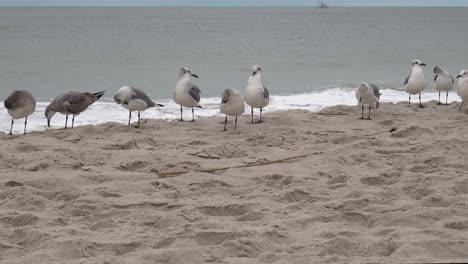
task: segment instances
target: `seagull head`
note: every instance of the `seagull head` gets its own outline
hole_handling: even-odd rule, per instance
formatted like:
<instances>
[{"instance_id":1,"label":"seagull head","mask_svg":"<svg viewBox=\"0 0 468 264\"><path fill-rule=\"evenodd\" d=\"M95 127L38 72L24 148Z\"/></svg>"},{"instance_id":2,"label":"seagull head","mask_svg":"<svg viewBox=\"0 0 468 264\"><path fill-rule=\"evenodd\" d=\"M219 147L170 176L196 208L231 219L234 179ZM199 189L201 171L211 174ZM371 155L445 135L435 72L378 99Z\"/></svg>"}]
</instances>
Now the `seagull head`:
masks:
<instances>
[{"instance_id":1,"label":"seagull head","mask_svg":"<svg viewBox=\"0 0 468 264\"><path fill-rule=\"evenodd\" d=\"M464 69L464 71L463 69L457 77L458 78L459 78L463 77L468 76L468 70Z\"/></svg>"},{"instance_id":2,"label":"seagull head","mask_svg":"<svg viewBox=\"0 0 468 264\"><path fill-rule=\"evenodd\" d=\"M412 61L411 64L413 66L417 65L420 66L426 66L426 64L417 59L416 59Z\"/></svg>"},{"instance_id":3,"label":"seagull head","mask_svg":"<svg viewBox=\"0 0 468 264\"><path fill-rule=\"evenodd\" d=\"M358 90L358 93L363 94L368 90L368 87L366 83L360 83L357 90Z\"/></svg>"},{"instance_id":4,"label":"seagull head","mask_svg":"<svg viewBox=\"0 0 468 264\"><path fill-rule=\"evenodd\" d=\"M257 73L262 72L262 69L260 65L255 65L252 67L253 73L252 71L252 76L255 76Z\"/></svg>"},{"instance_id":5,"label":"seagull head","mask_svg":"<svg viewBox=\"0 0 468 264\"><path fill-rule=\"evenodd\" d=\"M55 115L56 112L49 109L49 106L47 106L45 110L45 116L47 119L47 126L50 127L50 122L51 118Z\"/></svg>"},{"instance_id":6,"label":"seagull head","mask_svg":"<svg viewBox=\"0 0 468 264\"><path fill-rule=\"evenodd\" d=\"M181 77L185 75L188 75L196 78L200 78L197 75L192 73L191 69L187 67L182 67L179 72L179 77Z\"/></svg>"}]
</instances>

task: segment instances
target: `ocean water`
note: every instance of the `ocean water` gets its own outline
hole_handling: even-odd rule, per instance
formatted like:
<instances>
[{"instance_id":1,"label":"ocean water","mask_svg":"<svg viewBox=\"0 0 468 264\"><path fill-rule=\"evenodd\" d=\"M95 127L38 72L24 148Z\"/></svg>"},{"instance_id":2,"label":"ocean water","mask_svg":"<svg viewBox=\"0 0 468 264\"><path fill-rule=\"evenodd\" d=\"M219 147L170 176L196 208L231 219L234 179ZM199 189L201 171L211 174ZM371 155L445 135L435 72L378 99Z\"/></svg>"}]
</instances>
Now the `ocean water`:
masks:
<instances>
[{"instance_id":1,"label":"ocean water","mask_svg":"<svg viewBox=\"0 0 468 264\"><path fill-rule=\"evenodd\" d=\"M125 123L128 112L111 101L113 95L122 85L131 85L143 89L156 101L166 104L165 108L148 110L142 115L148 118L176 119L179 108L170 100L180 66L188 66L201 77L195 81L202 91L204 109L196 111L198 117L219 115L218 105L223 89L231 87L243 91L254 64L262 64L264 71L263 77L272 97L272 103L264 110L271 111L294 109L318 110L326 106L337 104L356 104L353 89L361 80L377 83L383 91L382 101L407 101L407 95L401 91L402 82L410 71L410 61L416 57L429 65L425 71L427 82L433 82L432 68L439 64L454 75L464 68L468 68L468 60L465 55L468 37L465 31L468 21L467 8L332 8L326 9L304 8L0 8L0 102L14 89L26 89L32 92L38 101L36 113L29 119L28 131L45 129L44 108L53 97L67 91L94 91L107 90L105 97L76 119L76 125L114 121ZM9 131L10 119L2 104L0 108L0 131ZM422 100L438 99L433 90L428 88ZM52 122L55 127L63 126L64 119L57 115ZM18 120L14 131L21 131L22 120ZM459 100L453 92L448 99Z\"/></svg>"}]
</instances>

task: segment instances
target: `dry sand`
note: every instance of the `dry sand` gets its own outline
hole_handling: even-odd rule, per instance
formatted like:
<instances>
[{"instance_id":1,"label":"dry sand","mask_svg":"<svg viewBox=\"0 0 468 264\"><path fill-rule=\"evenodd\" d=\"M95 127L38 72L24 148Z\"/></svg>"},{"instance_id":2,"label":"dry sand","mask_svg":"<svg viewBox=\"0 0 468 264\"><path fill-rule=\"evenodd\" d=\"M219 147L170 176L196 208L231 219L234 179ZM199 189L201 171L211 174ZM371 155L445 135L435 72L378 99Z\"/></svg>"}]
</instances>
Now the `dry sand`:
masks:
<instances>
[{"instance_id":1,"label":"dry sand","mask_svg":"<svg viewBox=\"0 0 468 264\"><path fill-rule=\"evenodd\" d=\"M354 107L336 106L319 112L291 111L265 115L265 124L248 125L249 115L242 116L237 132L233 130L233 123L228 124L229 132L222 132L224 118L200 119L197 123L149 120L138 129L115 123L81 127L71 130L51 130L31 133L25 136L0 135L0 263L334 263L344 262L371 263L468 261L468 113L458 110L458 104L437 107L434 102L427 103L425 109L409 108L403 102L398 104L382 104L371 121L359 120L360 111ZM300 155L309 155L281 163L272 163L261 166L250 166ZM245 166L209 172L199 171L231 166Z\"/></svg>"}]
</instances>

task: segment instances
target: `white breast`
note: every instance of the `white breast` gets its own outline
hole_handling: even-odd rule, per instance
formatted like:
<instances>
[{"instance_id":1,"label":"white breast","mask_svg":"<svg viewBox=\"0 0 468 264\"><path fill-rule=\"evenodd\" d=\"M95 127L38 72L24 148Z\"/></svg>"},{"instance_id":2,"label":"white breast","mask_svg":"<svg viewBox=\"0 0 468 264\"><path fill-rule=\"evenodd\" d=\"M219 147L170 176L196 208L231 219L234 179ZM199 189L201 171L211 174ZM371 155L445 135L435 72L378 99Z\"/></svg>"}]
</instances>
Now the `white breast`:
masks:
<instances>
[{"instance_id":1,"label":"white breast","mask_svg":"<svg viewBox=\"0 0 468 264\"><path fill-rule=\"evenodd\" d=\"M123 104L122 106L130 111L144 111L149 108L145 101L138 99L134 99L136 100L130 100L127 105Z\"/></svg>"},{"instance_id":2,"label":"white breast","mask_svg":"<svg viewBox=\"0 0 468 264\"><path fill-rule=\"evenodd\" d=\"M174 91L173 98L176 103L183 106L184 107L191 108L199 105L199 103L195 100L192 97L189 93L189 87L191 87L191 82L189 77L185 75L179 79L179 80L176 85L176 87Z\"/></svg>"},{"instance_id":3,"label":"white breast","mask_svg":"<svg viewBox=\"0 0 468 264\"><path fill-rule=\"evenodd\" d=\"M461 97L463 101L468 101L468 78L464 77L463 77L459 79L458 84L458 89L457 94Z\"/></svg>"},{"instance_id":4,"label":"white breast","mask_svg":"<svg viewBox=\"0 0 468 264\"><path fill-rule=\"evenodd\" d=\"M245 110L245 106L244 101L241 95L237 95L229 98L229 100L227 103L223 103L220 105L220 109L221 113L223 113L227 115L234 116L243 114Z\"/></svg>"},{"instance_id":5,"label":"white breast","mask_svg":"<svg viewBox=\"0 0 468 264\"><path fill-rule=\"evenodd\" d=\"M447 76L443 75L438 75L434 87L436 90L443 91L448 91L452 89L453 87L451 78Z\"/></svg>"},{"instance_id":6,"label":"white breast","mask_svg":"<svg viewBox=\"0 0 468 264\"><path fill-rule=\"evenodd\" d=\"M263 86L261 80L261 78L253 78L251 79L250 79L246 87L245 92L245 102L250 106L254 108L262 108L268 105L269 103L269 99L265 98L264 97L264 93Z\"/></svg>"},{"instance_id":7,"label":"white breast","mask_svg":"<svg viewBox=\"0 0 468 264\"><path fill-rule=\"evenodd\" d=\"M405 90L410 94L418 94L424 90L426 85L423 72L421 68L417 66L413 66L412 73L405 87Z\"/></svg>"},{"instance_id":8,"label":"white breast","mask_svg":"<svg viewBox=\"0 0 468 264\"><path fill-rule=\"evenodd\" d=\"M32 114L35 110L35 103L23 107L17 108L13 110L8 110L9 115L12 116L13 119L19 119L24 118Z\"/></svg>"}]
</instances>

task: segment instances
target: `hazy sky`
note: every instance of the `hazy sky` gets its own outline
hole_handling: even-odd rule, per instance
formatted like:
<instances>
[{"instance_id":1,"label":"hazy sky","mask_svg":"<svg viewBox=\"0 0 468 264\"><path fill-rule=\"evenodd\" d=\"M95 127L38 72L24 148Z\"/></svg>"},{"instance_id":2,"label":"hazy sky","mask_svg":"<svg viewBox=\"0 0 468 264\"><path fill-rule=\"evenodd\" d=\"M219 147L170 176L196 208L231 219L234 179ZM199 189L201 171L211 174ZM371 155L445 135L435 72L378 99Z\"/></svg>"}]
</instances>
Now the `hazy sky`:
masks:
<instances>
[{"instance_id":1,"label":"hazy sky","mask_svg":"<svg viewBox=\"0 0 468 264\"><path fill-rule=\"evenodd\" d=\"M320 2L317 0L0 0L0 6L315 6ZM468 6L468 0L324 0L330 6Z\"/></svg>"}]
</instances>

